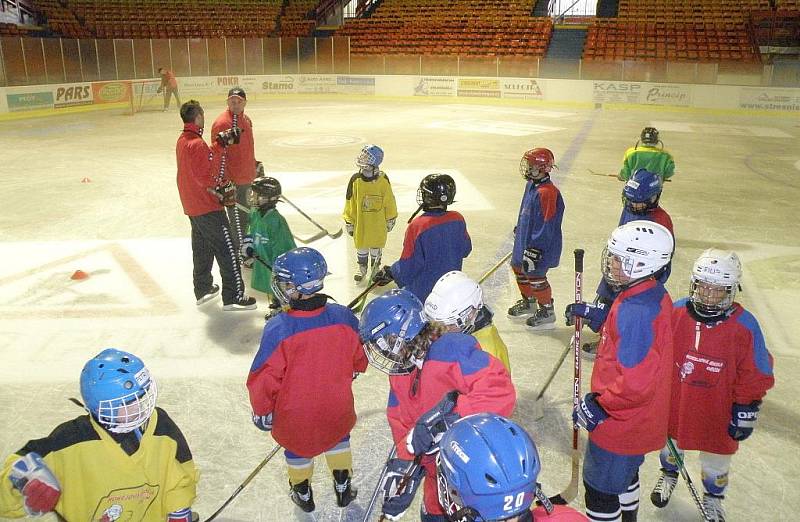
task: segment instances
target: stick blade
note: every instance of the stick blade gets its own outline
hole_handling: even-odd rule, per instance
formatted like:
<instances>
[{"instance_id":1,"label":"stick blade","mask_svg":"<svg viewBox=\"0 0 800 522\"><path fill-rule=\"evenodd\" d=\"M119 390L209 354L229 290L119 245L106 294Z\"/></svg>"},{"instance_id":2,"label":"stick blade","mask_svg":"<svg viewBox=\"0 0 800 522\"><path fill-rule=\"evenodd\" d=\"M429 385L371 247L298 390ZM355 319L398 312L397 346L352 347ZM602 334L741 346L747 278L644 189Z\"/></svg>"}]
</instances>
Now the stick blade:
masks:
<instances>
[{"instance_id":1,"label":"stick blade","mask_svg":"<svg viewBox=\"0 0 800 522\"><path fill-rule=\"evenodd\" d=\"M296 240L303 244L308 244L318 240L327 235L325 231L321 231L316 234L306 239L296 236L294 236Z\"/></svg>"},{"instance_id":2,"label":"stick blade","mask_svg":"<svg viewBox=\"0 0 800 522\"><path fill-rule=\"evenodd\" d=\"M343 230L341 227L339 230L332 234L327 234L330 238L335 239L341 236L343 232Z\"/></svg>"}]
</instances>

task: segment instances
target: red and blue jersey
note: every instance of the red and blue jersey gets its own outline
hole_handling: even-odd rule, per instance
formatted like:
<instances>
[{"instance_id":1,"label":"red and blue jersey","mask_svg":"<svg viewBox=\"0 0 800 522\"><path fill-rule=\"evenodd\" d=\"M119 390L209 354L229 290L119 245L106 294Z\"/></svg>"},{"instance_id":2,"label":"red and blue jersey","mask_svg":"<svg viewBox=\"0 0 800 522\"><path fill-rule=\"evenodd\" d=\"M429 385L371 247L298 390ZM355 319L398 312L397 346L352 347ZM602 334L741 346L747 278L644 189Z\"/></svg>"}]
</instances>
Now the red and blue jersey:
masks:
<instances>
[{"instance_id":1,"label":"red and blue jersey","mask_svg":"<svg viewBox=\"0 0 800 522\"><path fill-rule=\"evenodd\" d=\"M447 272L462 269L463 259L469 255L472 249L472 243L466 228L466 224L461 214L455 211L427 211L412 221L406 230L401 258L391 266L392 275L398 286L410 291L423 303L438 279Z\"/></svg>"},{"instance_id":2,"label":"red and blue jersey","mask_svg":"<svg viewBox=\"0 0 800 522\"><path fill-rule=\"evenodd\" d=\"M421 416L435 406L446 393L455 390L459 392L455 412L462 416L484 412L489 412L510 417L515 405L516 393L509 373L500 361L482 350L476 339L469 335L458 333L446 333L430 345L422 370L415 369L411 374L389 377L390 391L387 409L387 415L399 459L411 460L415 457L406 449L406 437ZM438 501L435 462L435 456L425 456L421 461L427 472L424 487L424 502L428 514L442 514Z\"/></svg>"},{"instance_id":3,"label":"red and blue jersey","mask_svg":"<svg viewBox=\"0 0 800 522\"><path fill-rule=\"evenodd\" d=\"M251 367L247 382L252 411L257 415L273 414L273 438L287 450L304 457L313 457L331 448L351 431L355 423L356 417L351 386L354 372L365 372L367 360L358 335L358 320L349 308L329 302L322 307L307 311L292 309L271 319L265 327L259 348Z\"/></svg>"},{"instance_id":4,"label":"red and blue jersey","mask_svg":"<svg viewBox=\"0 0 800 522\"><path fill-rule=\"evenodd\" d=\"M740 444L729 436L727 431L733 403L747 404L762 400L774 383L773 359L766 346L763 334L755 317L736 302L732 314L717 322L700 322L690 313L688 299L681 299L675 303L672 314L674 345L674 360L672 382L672 399L669 431L682 449L704 451L719 454L734 454Z\"/></svg>"},{"instance_id":5,"label":"red and blue jersey","mask_svg":"<svg viewBox=\"0 0 800 522\"><path fill-rule=\"evenodd\" d=\"M511 263L512 267L521 267L523 253L526 249L534 248L542 251L542 258L537 264L537 270L557 267L559 263L562 249L562 233L561 226L565 207L563 199L557 187L548 178L536 184L532 181L527 182L520 208L516 228Z\"/></svg>"},{"instance_id":6,"label":"red and blue jersey","mask_svg":"<svg viewBox=\"0 0 800 522\"><path fill-rule=\"evenodd\" d=\"M660 449L665 445L669 416L673 355L673 336L671 324L672 300L663 285L652 278L624 290L616 297L601 331L601 337L591 377L591 391L599 394L598 401L610 417L589 434L590 440L603 449L620 455L640 455Z\"/></svg>"}]
</instances>

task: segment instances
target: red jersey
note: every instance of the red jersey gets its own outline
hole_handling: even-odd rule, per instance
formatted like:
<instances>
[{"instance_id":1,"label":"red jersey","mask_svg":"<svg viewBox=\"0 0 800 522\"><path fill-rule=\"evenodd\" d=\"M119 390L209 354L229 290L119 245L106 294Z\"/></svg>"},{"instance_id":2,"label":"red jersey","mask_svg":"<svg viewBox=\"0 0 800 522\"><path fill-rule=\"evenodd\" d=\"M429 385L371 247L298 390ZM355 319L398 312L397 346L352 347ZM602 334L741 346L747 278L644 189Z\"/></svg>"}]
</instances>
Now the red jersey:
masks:
<instances>
[{"instance_id":1,"label":"red jersey","mask_svg":"<svg viewBox=\"0 0 800 522\"><path fill-rule=\"evenodd\" d=\"M766 347L763 335L756 319L736 302L733 314L718 322L704 323L696 320L687 307L689 299L681 299L675 303L672 314L674 345L673 388L669 431L682 449L704 451L719 454L732 454L737 451L739 442L729 436L727 429L731 419L731 411L733 403L746 404L762 400L766 393L774 384L773 359Z\"/></svg>"},{"instance_id":2,"label":"red jersey","mask_svg":"<svg viewBox=\"0 0 800 522\"><path fill-rule=\"evenodd\" d=\"M510 418L515 405L516 393L509 373L500 361L482 350L474 337L461 333L447 333L431 344L422 370L414 370L410 375L390 376L390 392L387 409L387 416L397 450L397 458L413 461L414 456L406 450L406 437L421 416L435 406L447 392L454 390L459 392L455 412L462 416L489 411ZM421 463L426 469L423 499L428 514L442 514L442 509L438 502L435 462L435 456L425 456ZM411 392L416 380L416 392Z\"/></svg>"},{"instance_id":3,"label":"red jersey","mask_svg":"<svg viewBox=\"0 0 800 522\"><path fill-rule=\"evenodd\" d=\"M177 185L184 213L189 216L198 216L223 209L218 197L207 190L213 188L219 184L218 178L222 148L216 143L210 148L201 137L202 129L193 123L185 123L183 131L176 144L177 172Z\"/></svg>"},{"instance_id":4,"label":"red jersey","mask_svg":"<svg viewBox=\"0 0 800 522\"><path fill-rule=\"evenodd\" d=\"M229 146L226 151L226 177L236 184L241 185L251 184L255 178L256 170L256 163L254 151L254 140L252 122L248 116L243 113L237 116L237 126L243 130L238 144ZM233 113L227 108L214 122L212 128L212 138L217 136L221 132L225 131L233 127Z\"/></svg>"},{"instance_id":5,"label":"red jersey","mask_svg":"<svg viewBox=\"0 0 800 522\"><path fill-rule=\"evenodd\" d=\"M257 416L273 413L273 438L282 446L300 456L310 458L330 449L352 430L356 420L352 390L353 372L365 372L368 362L358 334L358 320L349 308L333 303L308 311L292 309L273 318L265 326L259 349L252 364L247 383L252 409Z\"/></svg>"},{"instance_id":6,"label":"red jersey","mask_svg":"<svg viewBox=\"0 0 800 522\"><path fill-rule=\"evenodd\" d=\"M601 338L591 377L591 391L599 394L598 401L610 416L588 435L590 440L605 450L622 455L640 455L660 449L665 445L667 435L673 356L671 320L672 302L664 286L653 278L621 291L614 301L601 331Z\"/></svg>"}]
</instances>

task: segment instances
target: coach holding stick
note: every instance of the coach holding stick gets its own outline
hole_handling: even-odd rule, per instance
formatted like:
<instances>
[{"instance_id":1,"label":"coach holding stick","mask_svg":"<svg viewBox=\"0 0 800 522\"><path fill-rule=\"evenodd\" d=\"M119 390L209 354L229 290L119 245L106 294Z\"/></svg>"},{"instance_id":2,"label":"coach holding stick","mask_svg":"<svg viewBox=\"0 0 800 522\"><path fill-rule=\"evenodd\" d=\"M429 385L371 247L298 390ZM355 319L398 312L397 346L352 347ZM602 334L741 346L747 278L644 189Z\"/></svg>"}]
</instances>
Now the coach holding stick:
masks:
<instances>
[{"instance_id":1,"label":"coach holding stick","mask_svg":"<svg viewBox=\"0 0 800 522\"><path fill-rule=\"evenodd\" d=\"M249 198L250 186L256 175L256 162L254 152L254 141L252 121L244 112L247 101L245 91L239 86L229 89L227 101L227 109L217 117L212 126L212 135L216 136L221 132L231 128L237 127L241 129L241 136L238 144L230 146L227 150L226 159L226 177L236 185L236 202L245 207L249 207ZM234 234L236 250L238 252L242 234L246 233L249 220L248 213L234 206L227 208L228 215Z\"/></svg>"}]
</instances>

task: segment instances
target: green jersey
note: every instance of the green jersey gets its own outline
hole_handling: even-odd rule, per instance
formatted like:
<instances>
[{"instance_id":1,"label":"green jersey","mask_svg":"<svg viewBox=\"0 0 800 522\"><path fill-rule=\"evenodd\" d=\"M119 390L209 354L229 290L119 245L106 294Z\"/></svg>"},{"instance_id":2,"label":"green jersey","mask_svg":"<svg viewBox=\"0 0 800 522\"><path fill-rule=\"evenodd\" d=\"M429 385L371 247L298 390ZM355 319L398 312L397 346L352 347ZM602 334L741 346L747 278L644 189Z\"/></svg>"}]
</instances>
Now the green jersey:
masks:
<instances>
[{"instance_id":1,"label":"green jersey","mask_svg":"<svg viewBox=\"0 0 800 522\"><path fill-rule=\"evenodd\" d=\"M258 208L254 208L250 211L248 233L253 237L253 246L257 255L267 264L271 266L279 255L297 247L285 218L274 208L267 211L263 215ZM273 295L270 285L271 277L271 270L257 259L253 267L253 273L251 285L253 289Z\"/></svg>"},{"instance_id":2,"label":"green jersey","mask_svg":"<svg viewBox=\"0 0 800 522\"><path fill-rule=\"evenodd\" d=\"M674 161L670 153L660 148L646 145L638 145L640 146L630 148L626 151L623 162L623 166L618 176L620 180L626 181L638 170L643 168L647 170L659 174L664 181L672 176L675 168Z\"/></svg>"}]
</instances>

